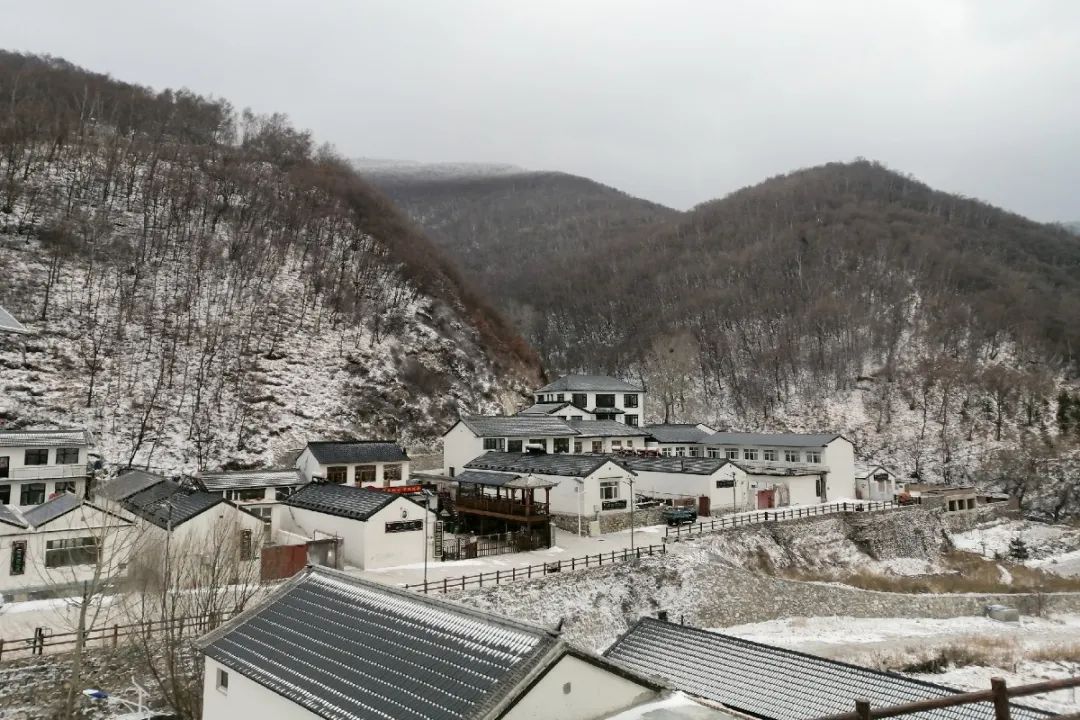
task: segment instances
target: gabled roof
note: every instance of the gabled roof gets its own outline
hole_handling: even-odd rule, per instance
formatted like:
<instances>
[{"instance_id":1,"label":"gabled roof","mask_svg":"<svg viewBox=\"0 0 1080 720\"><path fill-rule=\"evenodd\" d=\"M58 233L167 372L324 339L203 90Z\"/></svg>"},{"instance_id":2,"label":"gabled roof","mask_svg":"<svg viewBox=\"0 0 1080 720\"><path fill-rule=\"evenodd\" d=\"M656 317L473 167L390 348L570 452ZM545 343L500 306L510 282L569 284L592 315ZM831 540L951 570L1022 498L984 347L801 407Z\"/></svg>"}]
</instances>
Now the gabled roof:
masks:
<instances>
[{"instance_id":1,"label":"gabled roof","mask_svg":"<svg viewBox=\"0 0 1080 720\"><path fill-rule=\"evenodd\" d=\"M618 461L632 470L639 472L656 472L703 475L711 475L729 465L733 468L738 466L725 459L716 458L668 456L650 457L627 455L619 455Z\"/></svg>"},{"instance_id":2,"label":"gabled roof","mask_svg":"<svg viewBox=\"0 0 1080 720\"><path fill-rule=\"evenodd\" d=\"M249 488L259 488L303 485L305 482L299 470L294 468L268 469L237 472L201 474L197 479L198 484L206 490L212 492L219 492L226 489Z\"/></svg>"},{"instance_id":3,"label":"gabled roof","mask_svg":"<svg viewBox=\"0 0 1080 720\"><path fill-rule=\"evenodd\" d=\"M708 442L713 434L702 430L695 424L680 424L670 423L649 425L643 427L658 443L679 443L696 444Z\"/></svg>"},{"instance_id":4,"label":"gabled roof","mask_svg":"<svg viewBox=\"0 0 1080 720\"><path fill-rule=\"evenodd\" d=\"M123 507L139 517L162 529L175 528L219 504L226 502L221 496L188 487L183 487L172 481L167 480L142 490L123 501Z\"/></svg>"},{"instance_id":5,"label":"gabled roof","mask_svg":"<svg viewBox=\"0 0 1080 720\"><path fill-rule=\"evenodd\" d=\"M517 413L518 416L527 415L549 415L571 405L569 402L557 402L553 403L537 403Z\"/></svg>"},{"instance_id":6,"label":"gabled roof","mask_svg":"<svg viewBox=\"0 0 1080 720\"><path fill-rule=\"evenodd\" d=\"M742 639L652 619L642 619L604 654L641 673L658 675L686 693L759 718L775 720L800 720L853 711L855 699L868 699L874 708L957 694L951 688ZM995 716L989 702L918 713L917 717L927 720L982 720ZM1031 720L1048 717L1053 714L1013 704L1011 716L1017 720Z\"/></svg>"},{"instance_id":7,"label":"gabled roof","mask_svg":"<svg viewBox=\"0 0 1080 720\"><path fill-rule=\"evenodd\" d=\"M320 482L306 484L284 501L286 505L340 517L364 521L400 497L400 495L352 486Z\"/></svg>"},{"instance_id":8,"label":"gabled roof","mask_svg":"<svg viewBox=\"0 0 1080 720\"><path fill-rule=\"evenodd\" d=\"M751 445L771 447L805 447L809 448L822 447L841 436L836 433L817 433L813 434L795 433L761 433L739 432L718 432L708 437L705 443L716 445Z\"/></svg>"},{"instance_id":9,"label":"gabled roof","mask_svg":"<svg viewBox=\"0 0 1080 720\"><path fill-rule=\"evenodd\" d=\"M553 475L577 477L588 477L609 462L619 465L621 461L605 455L557 453L553 454L532 454L488 452L467 463L464 467L469 470L485 470L527 474Z\"/></svg>"},{"instance_id":10,"label":"gabled roof","mask_svg":"<svg viewBox=\"0 0 1080 720\"><path fill-rule=\"evenodd\" d=\"M462 415L459 421L478 437L553 437L573 436L579 434L562 418L547 416L494 416Z\"/></svg>"},{"instance_id":11,"label":"gabled roof","mask_svg":"<svg viewBox=\"0 0 1080 720\"><path fill-rule=\"evenodd\" d=\"M74 510L82 504L83 500L74 494L65 492L42 504L33 507L23 512L23 518L30 526L37 528Z\"/></svg>"},{"instance_id":12,"label":"gabled roof","mask_svg":"<svg viewBox=\"0 0 1080 720\"><path fill-rule=\"evenodd\" d=\"M379 440L348 440L344 441L311 441L306 445L318 463L323 465L386 462L403 462L409 460L406 451L393 441Z\"/></svg>"},{"instance_id":13,"label":"gabled roof","mask_svg":"<svg viewBox=\"0 0 1080 720\"><path fill-rule=\"evenodd\" d=\"M627 382L610 376L596 375L585 375L571 374L562 377L534 392L534 394L556 392L634 392L639 393L644 391L642 387Z\"/></svg>"},{"instance_id":14,"label":"gabled roof","mask_svg":"<svg viewBox=\"0 0 1080 720\"><path fill-rule=\"evenodd\" d=\"M138 469L131 469L121 474L104 484L97 492L108 499L118 502L125 500L135 494L166 480L164 476L159 475Z\"/></svg>"},{"instance_id":15,"label":"gabled roof","mask_svg":"<svg viewBox=\"0 0 1080 720\"><path fill-rule=\"evenodd\" d=\"M864 479L879 470L881 470L892 475L896 475L882 464L874 464L860 463L856 462L854 466L854 475L856 479Z\"/></svg>"},{"instance_id":16,"label":"gabled roof","mask_svg":"<svg viewBox=\"0 0 1080 720\"><path fill-rule=\"evenodd\" d=\"M466 470L457 474L453 479L460 484L470 484L492 486L502 486L511 481L518 479L520 475L512 473L493 472L487 471Z\"/></svg>"},{"instance_id":17,"label":"gabled roof","mask_svg":"<svg viewBox=\"0 0 1080 720\"><path fill-rule=\"evenodd\" d=\"M71 428L73 429L49 430L14 430L0 431L0 447L50 447L89 446L93 445L93 436L85 429Z\"/></svg>"},{"instance_id":18,"label":"gabled roof","mask_svg":"<svg viewBox=\"0 0 1080 720\"><path fill-rule=\"evenodd\" d=\"M0 523L20 528L27 528L28 524L23 519L17 509L0 504Z\"/></svg>"},{"instance_id":19,"label":"gabled roof","mask_svg":"<svg viewBox=\"0 0 1080 720\"><path fill-rule=\"evenodd\" d=\"M209 658L286 698L318 716L334 720L466 720L489 717L516 697L531 678L565 654L565 647L551 631L441 600L368 581L321 567L308 567L259 605L229 622L197 642Z\"/></svg>"},{"instance_id":20,"label":"gabled roof","mask_svg":"<svg viewBox=\"0 0 1080 720\"><path fill-rule=\"evenodd\" d=\"M0 332L7 332L19 334L29 334L29 330L17 320L4 308L0 306Z\"/></svg>"},{"instance_id":21,"label":"gabled roof","mask_svg":"<svg viewBox=\"0 0 1080 720\"><path fill-rule=\"evenodd\" d=\"M648 437L650 433L638 427L631 426L612 420L572 420L567 423L577 431L581 437Z\"/></svg>"}]
</instances>

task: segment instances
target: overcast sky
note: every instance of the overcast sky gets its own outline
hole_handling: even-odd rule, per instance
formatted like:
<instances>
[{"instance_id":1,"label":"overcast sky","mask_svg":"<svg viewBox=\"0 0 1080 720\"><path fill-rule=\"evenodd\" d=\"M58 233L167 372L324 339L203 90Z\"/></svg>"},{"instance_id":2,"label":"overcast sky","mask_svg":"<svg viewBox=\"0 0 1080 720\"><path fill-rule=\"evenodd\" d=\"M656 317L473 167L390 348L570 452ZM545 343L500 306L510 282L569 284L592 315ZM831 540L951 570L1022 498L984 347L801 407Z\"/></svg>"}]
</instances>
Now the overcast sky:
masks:
<instances>
[{"instance_id":1,"label":"overcast sky","mask_svg":"<svg viewBox=\"0 0 1080 720\"><path fill-rule=\"evenodd\" d=\"M981 198L1043 221L1080 219L1080 2L1069 0L758 1L444 0L310 0L52 1L6 3L0 24L0 46L57 55L96 71L159 88L185 86L261 112L282 111L346 155L431 161L489 161L579 174L682 209L790 169L861 156L875 159L946 190Z\"/></svg>"}]
</instances>

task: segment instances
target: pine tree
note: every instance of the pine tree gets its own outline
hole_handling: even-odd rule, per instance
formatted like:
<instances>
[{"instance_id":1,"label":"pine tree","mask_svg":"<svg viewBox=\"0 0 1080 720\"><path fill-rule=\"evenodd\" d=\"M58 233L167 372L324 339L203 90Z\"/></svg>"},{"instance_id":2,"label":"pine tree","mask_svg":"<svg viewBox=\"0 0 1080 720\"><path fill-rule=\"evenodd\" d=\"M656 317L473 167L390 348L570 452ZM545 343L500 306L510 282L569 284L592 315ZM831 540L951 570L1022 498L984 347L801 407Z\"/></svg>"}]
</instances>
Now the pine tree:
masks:
<instances>
[{"instance_id":1,"label":"pine tree","mask_svg":"<svg viewBox=\"0 0 1080 720\"><path fill-rule=\"evenodd\" d=\"M1027 546L1021 537L1017 535L1010 541L1009 548L1009 558L1018 562L1026 561L1030 556Z\"/></svg>"},{"instance_id":2,"label":"pine tree","mask_svg":"<svg viewBox=\"0 0 1080 720\"><path fill-rule=\"evenodd\" d=\"M1063 389L1059 394L1057 400L1057 409L1056 418L1058 427L1061 434L1067 434L1073 421L1072 404L1072 399L1067 391Z\"/></svg>"}]
</instances>

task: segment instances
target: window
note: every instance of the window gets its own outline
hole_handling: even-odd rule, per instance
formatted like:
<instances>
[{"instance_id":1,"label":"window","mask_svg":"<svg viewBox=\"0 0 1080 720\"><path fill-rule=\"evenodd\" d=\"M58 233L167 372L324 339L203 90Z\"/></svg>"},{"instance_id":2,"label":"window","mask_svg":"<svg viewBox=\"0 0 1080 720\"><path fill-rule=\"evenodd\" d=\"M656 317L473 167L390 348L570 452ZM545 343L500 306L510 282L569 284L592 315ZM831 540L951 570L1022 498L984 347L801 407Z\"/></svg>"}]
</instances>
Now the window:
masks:
<instances>
[{"instance_id":1,"label":"window","mask_svg":"<svg viewBox=\"0 0 1080 720\"><path fill-rule=\"evenodd\" d=\"M79 448L56 448L56 464L60 465L69 464L79 464Z\"/></svg>"},{"instance_id":2,"label":"window","mask_svg":"<svg viewBox=\"0 0 1080 720\"><path fill-rule=\"evenodd\" d=\"M508 452L515 453L519 453L523 452L523 440L509 440L507 446Z\"/></svg>"},{"instance_id":3,"label":"window","mask_svg":"<svg viewBox=\"0 0 1080 720\"><path fill-rule=\"evenodd\" d=\"M734 480L715 480L715 486L717 489L726 488L734 488Z\"/></svg>"},{"instance_id":4,"label":"window","mask_svg":"<svg viewBox=\"0 0 1080 720\"><path fill-rule=\"evenodd\" d=\"M219 668L216 674L216 687L219 691L227 693L228 689L229 677L228 672Z\"/></svg>"},{"instance_id":5,"label":"window","mask_svg":"<svg viewBox=\"0 0 1080 720\"><path fill-rule=\"evenodd\" d=\"M383 472L384 482L392 482L401 481L403 476L401 464L388 464L384 466Z\"/></svg>"},{"instance_id":6,"label":"window","mask_svg":"<svg viewBox=\"0 0 1080 720\"><path fill-rule=\"evenodd\" d=\"M692 457L698 457L699 455L700 450L698 448L694 447L690 447L689 450L689 456Z\"/></svg>"},{"instance_id":7,"label":"window","mask_svg":"<svg viewBox=\"0 0 1080 720\"><path fill-rule=\"evenodd\" d=\"M602 481L600 484L600 494L601 500L615 500L619 498L619 481Z\"/></svg>"},{"instance_id":8,"label":"window","mask_svg":"<svg viewBox=\"0 0 1080 720\"><path fill-rule=\"evenodd\" d=\"M591 453L602 453L603 450L602 445L602 441L598 440L593 440L591 444Z\"/></svg>"},{"instance_id":9,"label":"window","mask_svg":"<svg viewBox=\"0 0 1080 720\"><path fill-rule=\"evenodd\" d=\"M806 460L808 463L817 464L821 463L821 453L818 451L806 451Z\"/></svg>"},{"instance_id":10,"label":"window","mask_svg":"<svg viewBox=\"0 0 1080 720\"><path fill-rule=\"evenodd\" d=\"M272 508L268 506L263 506L259 507L254 507L249 509L250 512L261 519L268 530L271 524L272 516Z\"/></svg>"},{"instance_id":11,"label":"window","mask_svg":"<svg viewBox=\"0 0 1080 720\"><path fill-rule=\"evenodd\" d=\"M376 480L376 465L358 465L355 470L356 482L361 484L366 483L374 483Z\"/></svg>"},{"instance_id":12,"label":"window","mask_svg":"<svg viewBox=\"0 0 1080 720\"><path fill-rule=\"evenodd\" d=\"M559 402L564 402L565 400L565 394L561 393L556 396L556 401Z\"/></svg>"},{"instance_id":13,"label":"window","mask_svg":"<svg viewBox=\"0 0 1080 720\"><path fill-rule=\"evenodd\" d=\"M262 488L254 489L239 489L228 491L228 499L235 501L240 501L245 502L265 500L265 490Z\"/></svg>"},{"instance_id":14,"label":"window","mask_svg":"<svg viewBox=\"0 0 1080 720\"><path fill-rule=\"evenodd\" d=\"M815 486L815 490L816 494L819 498L824 498L826 493L826 487L825 480L822 476L818 476L816 480Z\"/></svg>"},{"instance_id":15,"label":"window","mask_svg":"<svg viewBox=\"0 0 1080 720\"><path fill-rule=\"evenodd\" d=\"M282 486L275 488L275 500L279 501L283 501L289 498L295 489L289 486Z\"/></svg>"},{"instance_id":16,"label":"window","mask_svg":"<svg viewBox=\"0 0 1080 720\"><path fill-rule=\"evenodd\" d=\"M575 440L573 444L573 451L576 455L583 452L583 446L581 441Z\"/></svg>"},{"instance_id":17,"label":"window","mask_svg":"<svg viewBox=\"0 0 1080 720\"><path fill-rule=\"evenodd\" d=\"M28 466L35 465L48 465L48 449L29 449L25 451L25 460L24 464Z\"/></svg>"},{"instance_id":18,"label":"window","mask_svg":"<svg viewBox=\"0 0 1080 720\"><path fill-rule=\"evenodd\" d=\"M565 418L571 422L579 422L583 420L583 416L573 415L571 416L567 416L569 417Z\"/></svg>"},{"instance_id":19,"label":"window","mask_svg":"<svg viewBox=\"0 0 1080 720\"><path fill-rule=\"evenodd\" d=\"M92 564L98 560L98 549L96 537L83 537L46 541L45 566L49 568L63 567Z\"/></svg>"},{"instance_id":20,"label":"window","mask_svg":"<svg viewBox=\"0 0 1080 720\"><path fill-rule=\"evenodd\" d=\"M42 504L45 500L45 491L46 487L44 483L25 483L21 485L20 500L20 505L26 506L29 505L37 505Z\"/></svg>"},{"instance_id":21,"label":"window","mask_svg":"<svg viewBox=\"0 0 1080 720\"><path fill-rule=\"evenodd\" d=\"M596 394L596 406L599 408L615 408L615 394Z\"/></svg>"},{"instance_id":22,"label":"window","mask_svg":"<svg viewBox=\"0 0 1080 720\"><path fill-rule=\"evenodd\" d=\"M9 477L9 469L10 461L8 456L0 456L0 478L5 478Z\"/></svg>"},{"instance_id":23,"label":"window","mask_svg":"<svg viewBox=\"0 0 1080 720\"><path fill-rule=\"evenodd\" d=\"M661 449L661 455L664 456L671 456L672 452L670 447L664 447L662 448Z\"/></svg>"},{"instance_id":24,"label":"window","mask_svg":"<svg viewBox=\"0 0 1080 720\"><path fill-rule=\"evenodd\" d=\"M739 450L734 448L725 448L725 456L727 460L732 461L738 460L739 456Z\"/></svg>"},{"instance_id":25,"label":"window","mask_svg":"<svg viewBox=\"0 0 1080 720\"><path fill-rule=\"evenodd\" d=\"M764 449L762 452L762 458L764 461L775 462L777 458L777 454L775 449Z\"/></svg>"},{"instance_id":26,"label":"window","mask_svg":"<svg viewBox=\"0 0 1080 720\"><path fill-rule=\"evenodd\" d=\"M240 530L239 539L239 549L240 559L243 561L249 561L253 559L252 534L251 530Z\"/></svg>"},{"instance_id":27,"label":"window","mask_svg":"<svg viewBox=\"0 0 1080 720\"><path fill-rule=\"evenodd\" d=\"M675 455L681 457L685 455L685 447L675 447Z\"/></svg>"},{"instance_id":28,"label":"window","mask_svg":"<svg viewBox=\"0 0 1080 720\"><path fill-rule=\"evenodd\" d=\"M613 440L612 439L611 444L612 449L617 449L615 448L621 449L622 445L622 441L620 440Z\"/></svg>"},{"instance_id":29,"label":"window","mask_svg":"<svg viewBox=\"0 0 1080 720\"><path fill-rule=\"evenodd\" d=\"M634 442L632 439L628 439L625 444L626 448L630 449L634 448Z\"/></svg>"},{"instance_id":30,"label":"window","mask_svg":"<svg viewBox=\"0 0 1080 720\"><path fill-rule=\"evenodd\" d=\"M73 481L56 481L54 491L56 494L67 493L76 494L76 483Z\"/></svg>"},{"instance_id":31,"label":"window","mask_svg":"<svg viewBox=\"0 0 1080 720\"><path fill-rule=\"evenodd\" d=\"M574 406L584 409L587 409L586 406L588 403L587 394L583 393L575 393L571 395L572 400L571 401Z\"/></svg>"},{"instance_id":32,"label":"window","mask_svg":"<svg viewBox=\"0 0 1080 720\"><path fill-rule=\"evenodd\" d=\"M784 450L784 458L785 462L792 463L796 463L800 461L800 452L793 450Z\"/></svg>"},{"instance_id":33,"label":"window","mask_svg":"<svg viewBox=\"0 0 1080 720\"><path fill-rule=\"evenodd\" d=\"M385 533L394 533L423 530L423 520L406 520L404 521L393 521L385 523Z\"/></svg>"},{"instance_id":34,"label":"window","mask_svg":"<svg viewBox=\"0 0 1080 720\"><path fill-rule=\"evenodd\" d=\"M637 394L624 394L624 408L635 408L639 407L639 400Z\"/></svg>"},{"instance_id":35,"label":"window","mask_svg":"<svg viewBox=\"0 0 1080 720\"><path fill-rule=\"evenodd\" d=\"M332 466L327 468L327 482L338 484L343 484L347 482L348 468L347 466Z\"/></svg>"},{"instance_id":36,"label":"window","mask_svg":"<svg viewBox=\"0 0 1080 720\"><path fill-rule=\"evenodd\" d=\"M24 574L25 570L26 541L14 541L11 545L11 550L9 574L14 576Z\"/></svg>"},{"instance_id":37,"label":"window","mask_svg":"<svg viewBox=\"0 0 1080 720\"><path fill-rule=\"evenodd\" d=\"M758 458L758 450L746 448L747 449L743 449L743 459L749 461L756 461Z\"/></svg>"},{"instance_id":38,"label":"window","mask_svg":"<svg viewBox=\"0 0 1080 720\"><path fill-rule=\"evenodd\" d=\"M0 484L0 505L9 505L11 502L11 485L7 484Z\"/></svg>"},{"instance_id":39,"label":"window","mask_svg":"<svg viewBox=\"0 0 1080 720\"><path fill-rule=\"evenodd\" d=\"M637 427L639 424L639 416L635 414L627 414L624 421L627 426L633 427Z\"/></svg>"},{"instance_id":40,"label":"window","mask_svg":"<svg viewBox=\"0 0 1080 720\"><path fill-rule=\"evenodd\" d=\"M483 443L483 449L486 451L503 451L505 444L505 438L484 438Z\"/></svg>"},{"instance_id":41,"label":"window","mask_svg":"<svg viewBox=\"0 0 1080 720\"><path fill-rule=\"evenodd\" d=\"M568 453L570 450L570 438L556 438L553 440L554 450L555 453Z\"/></svg>"},{"instance_id":42,"label":"window","mask_svg":"<svg viewBox=\"0 0 1080 720\"><path fill-rule=\"evenodd\" d=\"M720 450L717 448L713 448L711 447L707 449L707 456L712 459L716 459L720 457Z\"/></svg>"}]
</instances>

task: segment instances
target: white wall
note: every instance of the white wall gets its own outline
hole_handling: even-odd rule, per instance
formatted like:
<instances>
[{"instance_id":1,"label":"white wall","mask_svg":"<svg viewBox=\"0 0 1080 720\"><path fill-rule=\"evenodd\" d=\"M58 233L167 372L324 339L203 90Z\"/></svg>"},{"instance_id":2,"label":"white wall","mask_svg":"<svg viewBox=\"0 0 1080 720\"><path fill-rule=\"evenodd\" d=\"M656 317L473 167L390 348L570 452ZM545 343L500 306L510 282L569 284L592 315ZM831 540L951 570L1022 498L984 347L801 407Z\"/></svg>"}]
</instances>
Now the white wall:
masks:
<instances>
[{"instance_id":1,"label":"white wall","mask_svg":"<svg viewBox=\"0 0 1080 720\"><path fill-rule=\"evenodd\" d=\"M364 522L352 519L285 505L279 505L274 508L273 528L302 536L310 540L337 537L343 540L342 553L345 563L360 568L364 567L364 549L365 535Z\"/></svg>"},{"instance_id":2,"label":"white wall","mask_svg":"<svg viewBox=\"0 0 1080 720\"><path fill-rule=\"evenodd\" d=\"M592 410L597 408L596 401L597 394L614 394L615 405L613 409L638 416L638 425L644 425L645 399L645 393L641 392L619 393L605 393L587 392L583 393L561 392L554 393L534 394L535 402L572 402L573 394L583 394L587 396L586 406L582 410ZM627 395L637 396L638 407L627 407L625 401ZM548 400L540 400L541 397L552 398ZM621 421L623 416L618 416Z\"/></svg>"},{"instance_id":3,"label":"white wall","mask_svg":"<svg viewBox=\"0 0 1080 720\"><path fill-rule=\"evenodd\" d=\"M600 453L609 453L629 448L638 450L645 449L646 445L645 438L632 436L610 437L590 437L586 435L582 435L571 439L571 450L573 450L574 442L580 442L582 446L581 453L593 453L593 442L598 440L601 444ZM616 441L620 443L617 447L613 444Z\"/></svg>"},{"instance_id":4,"label":"white wall","mask_svg":"<svg viewBox=\"0 0 1080 720\"><path fill-rule=\"evenodd\" d=\"M57 482L74 481L76 485L76 493L82 498L85 494L87 472L86 468L88 449L85 445L74 444L67 447L78 448L78 462L61 465L56 464L58 447L45 448L40 446L8 447L0 448L0 457L8 457L8 478L0 478L0 484L10 486L10 500L7 504L20 507L21 487L23 483L45 483L45 500L55 493ZM26 466L25 461L26 449L48 449L48 464Z\"/></svg>"},{"instance_id":5,"label":"white wall","mask_svg":"<svg viewBox=\"0 0 1080 720\"><path fill-rule=\"evenodd\" d=\"M746 472L733 465L726 465L710 475L672 472L659 472L638 470L635 482L635 492L643 494L650 494L659 499L669 498L709 496L712 515L718 515L723 513L750 509ZM716 481L731 481L734 475L735 488L728 487L716 488Z\"/></svg>"},{"instance_id":6,"label":"white wall","mask_svg":"<svg viewBox=\"0 0 1080 720\"><path fill-rule=\"evenodd\" d=\"M455 474L461 473L467 463L484 453L482 440L476 436L465 424L459 421L443 438L443 465L444 473L449 474L452 467Z\"/></svg>"},{"instance_id":7,"label":"white wall","mask_svg":"<svg viewBox=\"0 0 1080 720\"><path fill-rule=\"evenodd\" d=\"M627 499L628 503L626 509L601 511L600 514L613 514L629 512L630 488L626 481L632 476L627 470L611 462L607 462L580 483L572 477L551 475L536 475L538 477L558 483L550 492L551 512L576 515L580 512L586 519L596 516L595 508L599 509L602 504L600 492L601 481L620 480L619 499ZM577 491L580 486L582 492Z\"/></svg>"},{"instance_id":8,"label":"white wall","mask_svg":"<svg viewBox=\"0 0 1080 720\"><path fill-rule=\"evenodd\" d=\"M829 501L839 500L847 498L855 498L855 468L854 449L852 443L842 437L838 437L825 446L823 454L823 463L829 468L829 474L827 478L827 497Z\"/></svg>"},{"instance_id":9,"label":"white wall","mask_svg":"<svg viewBox=\"0 0 1080 720\"><path fill-rule=\"evenodd\" d=\"M503 716L505 720L596 720L656 698L656 691L567 654L560 660Z\"/></svg>"},{"instance_id":10,"label":"white wall","mask_svg":"<svg viewBox=\"0 0 1080 720\"><path fill-rule=\"evenodd\" d=\"M322 720L322 718L297 704L207 657L205 661L203 704L203 720L233 720L255 716L262 720ZM229 687L227 693L217 689L217 669L222 669L229 673Z\"/></svg>"},{"instance_id":11,"label":"white wall","mask_svg":"<svg viewBox=\"0 0 1080 720\"><path fill-rule=\"evenodd\" d=\"M407 485L410 480L410 461L396 462L337 463L331 466L336 467L347 467L346 483L350 485L358 485L358 468L362 466L375 466L375 482L364 482L362 487L375 487L400 486ZM319 463L307 447L296 460L296 466L301 472L305 480L310 481L315 476L325 478L329 465ZM401 469L401 480L387 481L385 477L385 467L399 465Z\"/></svg>"}]
</instances>

